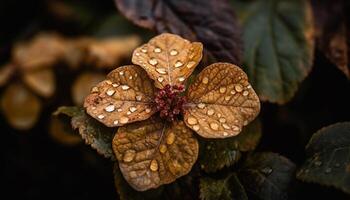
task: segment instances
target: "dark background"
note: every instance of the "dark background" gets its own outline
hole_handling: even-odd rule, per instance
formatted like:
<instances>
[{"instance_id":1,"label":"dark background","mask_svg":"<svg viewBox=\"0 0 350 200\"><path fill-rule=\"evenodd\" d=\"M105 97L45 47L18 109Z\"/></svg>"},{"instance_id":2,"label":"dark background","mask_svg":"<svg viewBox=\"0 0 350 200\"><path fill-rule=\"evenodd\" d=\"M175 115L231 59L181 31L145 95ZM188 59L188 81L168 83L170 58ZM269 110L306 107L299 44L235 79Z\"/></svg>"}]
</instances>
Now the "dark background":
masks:
<instances>
[{"instance_id":1,"label":"dark background","mask_svg":"<svg viewBox=\"0 0 350 200\"><path fill-rule=\"evenodd\" d=\"M53 141L47 132L51 113L60 105L71 105L71 99L64 99L65 86L61 87L56 95L47 101L39 122L34 128L28 131L16 131L9 126L3 116L0 114L0 165L1 199L74 199L117 199L117 195L114 187L112 169L112 163L98 155L90 148L83 144L72 147L68 147ZM260 115L263 123L263 136L257 151L270 151L280 153L299 165L305 160L304 148L312 134L320 128L337 122L350 121L350 87L349 82L344 75L319 52L316 52L313 70L308 77L301 85L298 92L291 102L283 106L279 106L274 104L264 103ZM53 30L68 36L90 34L94 26L100 22L106 16L117 11L112 0L91 0L71 1L93 10L93 17L79 18L71 21L59 19L48 10L48 1L1 0L0 5L0 65L9 60L12 45L14 41L28 38L43 30ZM347 195L335 189L296 181L293 188L292 199L350 199ZM58 77L58 85L65 82L68 77ZM0 88L1 95L4 88Z\"/></svg>"}]
</instances>

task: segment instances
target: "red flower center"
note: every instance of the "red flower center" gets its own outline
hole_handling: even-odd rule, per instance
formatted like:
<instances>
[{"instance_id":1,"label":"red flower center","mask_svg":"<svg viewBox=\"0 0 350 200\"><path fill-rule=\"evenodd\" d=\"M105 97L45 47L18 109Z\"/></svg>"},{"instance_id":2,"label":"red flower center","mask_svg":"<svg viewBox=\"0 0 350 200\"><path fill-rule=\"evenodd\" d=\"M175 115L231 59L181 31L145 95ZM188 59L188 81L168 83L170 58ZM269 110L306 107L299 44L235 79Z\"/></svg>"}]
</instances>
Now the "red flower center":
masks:
<instances>
[{"instance_id":1,"label":"red flower center","mask_svg":"<svg viewBox=\"0 0 350 200\"><path fill-rule=\"evenodd\" d=\"M186 97L180 95L184 90L185 89L183 85L173 85L175 86L166 85L163 89L159 90L155 97L155 101L156 105L155 105L160 114L160 117L169 121L174 121L180 114L184 112L184 106L187 101L186 102Z\"/></svg>"}]
</instances>

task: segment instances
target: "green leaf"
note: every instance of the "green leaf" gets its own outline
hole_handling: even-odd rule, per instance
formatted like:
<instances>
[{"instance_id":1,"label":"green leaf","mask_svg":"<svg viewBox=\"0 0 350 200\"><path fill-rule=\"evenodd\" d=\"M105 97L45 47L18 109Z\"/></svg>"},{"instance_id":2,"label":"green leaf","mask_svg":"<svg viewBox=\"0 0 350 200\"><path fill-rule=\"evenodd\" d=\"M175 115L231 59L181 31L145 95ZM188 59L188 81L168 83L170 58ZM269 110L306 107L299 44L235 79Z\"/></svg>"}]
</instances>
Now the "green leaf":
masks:
<instances>
[{"instance_id":1,"label":"green leaf","mask_svg":"<svg viewBox=\"0 0 350 200\"><path fill-rule=\"evenodd\" d=\"M244 188L237 177L236 174L232 173L233 174L230 174L226 177L222 179L217 179L206 177L200 179L200 198L203 200L216 200L218 199L223 200L229 200L234 199L243 200L248 199L246 192Z\"/></svg>"},{"instance_id":2,"label":"green leaf","mask_svg":"<svg viewBox=\"0 0 350 200\"><path fill-rule=\"evenodd\" d=\"M73 129L78 129L81 136L85 142L85 143L89 145L96 150L100 154L115 161L115 159L112 148L112 141L114 136L116 132L116 128L109 128L99 122L86 114L84 108L74 107L66 107L64 106L57 109L53 114L55 115L64 114L71 117L71 122Z\"/></svg>"},{"instance_id":3,"label":"green leaf","mask_svg":"<svg viewBox=\"0 0 350 200\"><path fill-rule=\"evenodd\" d=\"M214 172L221 169L225 167L231 166L239 160L241 156L241 152L251 151L255 149L261 137L261 124L258 118L248 125L249 126L244 127L242 132L237 136L229 138L223 139L212 139L204 141L200 153L201 153L199 161L202 169L207 172Z\"/></svg>"},{"instance_id":4,"label":"green leaf","mask_svg":"<svg viewBox=\"0 0 350 200\"><path fill-rule=\"evenodd\" d=\"M321 129L314 134L306 147L307 159L297 174L297 178L307 182L311 182L334 187L342 190L347 193L350 193L350 159L349 161L350 153L350 122L346 122L342 123L337 123Z\"/></svg>"},{"instance_id":5,"label":"green leaf","mask_svg":"<svg viewBox=\"0 0 350 200\"><path fill-rule=\"evenodd\" d=\"M281 104L285 103L293 97L297 90L298 86L309 73L312 67L314 47L312 17L309 1L301 0L257 0L253 1L233 0L233 4L237 11L244 28L243 38L245 46L244 59L244 68L253 86L256 90L261 100L273 102Z\"/></svg>"},{"instance_id":6,"label":"green leaf","mask_svg":"<svg viewBox=\"0 0 350 200\"><path fill-rule=\"evenodd\" d=\"M288 199L288 189L294 177L295 167L294 163L293 163L286 158L277 154L268 152L258 153L250 155L244 163L238 174L239 180L241 180L242 185L244 186L250 197L257 197L258 199L269 200L273 200Z\"/></svg>"}]
</instances>

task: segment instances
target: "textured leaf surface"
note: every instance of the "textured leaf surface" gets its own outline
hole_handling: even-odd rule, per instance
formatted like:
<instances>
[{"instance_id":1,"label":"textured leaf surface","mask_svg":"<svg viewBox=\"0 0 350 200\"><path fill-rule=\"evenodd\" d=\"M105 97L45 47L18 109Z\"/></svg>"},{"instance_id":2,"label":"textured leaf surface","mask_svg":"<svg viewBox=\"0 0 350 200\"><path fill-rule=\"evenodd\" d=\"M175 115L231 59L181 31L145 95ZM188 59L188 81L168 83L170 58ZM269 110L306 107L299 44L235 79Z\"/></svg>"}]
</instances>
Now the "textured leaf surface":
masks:
<instances>
[{"instance_id":1,"label":"textured leaf surface","mask_svg":"<svg viewBox=\"0 0 350 200\"><path fill-rule=\"evenodd\" d=\"M97 84L105 79L105 75L101 73L91 72L87 72L80 74L78 78L75 80L71 89L71 90L73 101L76 105L83 105L85 97L89 94L93 86L97 85Z\"/></svg>"},{"instance_id":2,"label":"textured leaf surface","mask_svg":"<svg viewBox=\"0 0 350 200\"><path fill-rule=\"evenodd\" d=\"M144 120L150 117L156 110L152 105L154 98L155 89L151 80L147 76L146 72L141 68L137 66L123 66L114 70L107 75L107 80L101 82L95 87L91 89L91 94L85 98L84 106L88 114L109 127L121 126L128 123Z\"/></svg>"},{"instance_id":3,"label":"textured leaf surface","mask_svg":"<svg viewBox=\"0 0 350 200\"><path fill-rule=\"evenodd\" d=\"M154 118L148 120L127 125L119 128L118 132L113 140L113 149L119 162L119 166L124 177L135 190L142 191L158 187L161 185L173 182L178 178L189 173L198 156L198 143L191 130L187 128L183 122L173 122L173 124L165 124L161 121Z\"/></svg>"},{"instance_id":4,"label":"textured leaf surface","mask_svg":"<svg viewBox=\"0 0 350 200\"><path fill-rule=\"evenodd\" d=\"M52 69L45 68L47 69L43 69L27 72L26 71L23 75L23 80L26 84L28 87L41 96L46 97L50 97L54 94L56 85L55 81L55 77Z\"/></svg>"},{"instance_id":5,"label":"textured leaf surface","mask_svg":"<svg viewBox=\"0 0 350 200\"><path fill-rule=\"evenodd\" d=\"M243 128L242 133L237 136L229 138L223 139L225 140L219 139L215 140L211 139L204 142L203 147L201 149L199 162L201 166L201 168L207 172L214 172L221 169L225 167L231 166L239 160L241 156L241 152L251 151L255 149L261 137L261 122L257 119L251 123L247 126Z\"/></svg>"},{"instance_id":6,"label":"textured leaf surface","mask_svg":"<svg viewBox=\"0 0 350 200\"><path fill-rule=\"evenodd\" d=\"M350 159L349 161L350 153L350 122L345 122L343 123L337 123L321 129L313 135L306 147L307 159L297 174L297 178L304 181L318 183L323 185L332 186L342 190L347 193L350 193Z\"/></svg>"},{"instance_id":7,"label":"textured leaf surface","mask_svg":"<svg viewBox=\"0 0 350 200\"><path fill-rule=\"evenodd\" d=\"M187 96L190 103L187 105L185 116L184 116L186 124L204 138L224 138L238 135L241 131L243 127L253 120L258 114L260 110L260 104L259 99L249 83L247 76L239 67L228 63L215 63L205 68L196 78L192 85L189 87Z\"/></svg>"},{"instance_id":8,"label":"textured leaf surface","mask_svg":"<svg viewBox=\"0 0 350 200\"><path fill-rule=\"evenodd\" d=\"M230 200L234 199L243 200L247 200L248 198L244 188L237 177L236 174L231 174L226 177L222 179L215 179L207 177L201 178L200 181L200 198L203 200Z\"/></svg>"},{"instance_id":9,"label":"textured leaf surface","mask_svg":"<svg viewBox=\"0 0 350 200\"><path fill-rule=\"evenodd\" d=\"M135 64L143 67L148 74L150 78L154 80L157 88L162 88L166 85L183 85L185 80L189 77L202 58L202 44L197 42L192 43L176 35L165 33L151 39L148 43L136 49L133 54L132 61Z\"/></svg>"},{"instance_id":10,"label":"textured leaf surface","mask_svg":"<svg viewBox=\"0 0 350 200\"><path fill-rule=\"evenodd\" d=\"M234 5L239 14L244 30L243 36L245 45L244 60L244 66L250 80L262 100L271 102L284 103L291 99L297 91L298 86L309 73L312 66L314 46L313 35L312 16L309 1L299 0L270 0L252 1L234 0Z\"/></svg>"},{"instance_id":11,"label":"textured leaf surface","mask_svg":"<svg viewBox=\"0 0 350 200\"><path fill-rule=\"evenodd\" d=\"M89 145L96 150L100 154L108 158L115 159L112 148L112 141L115 134L117 130L114 128L109 128L87 115L83 109L78 107L61 107L53 114L55 115L64 114L72 117L71 122L73 129L78 129L81 136L85 142L85 143Z\"/></svg>"},{"instance_id":12,"label":"textured leaf surface","mask_svg":"<svg viewBox=\"0 0 350 200\"><path fill-rule=\"evenodd\" d=\"M180 35L185 38L192 41L199 41L203 43L207 53L212 58L218 61L222 61L240 64L242 56L241 31L237 24L235 15L232 8L226 0L205 1L199 0L159 0L151 1L125 0L115 0L117 6L120 12L124 14L127 18L139 26L155 30L159 33L169 32Z\"/></svg>"},{"instance_id":13,"label":"textured leaf surface","mask_svg":"<svg viewBox=\"0 0 350 200\"><path fill-rule=\"evenodd\" d=\"M239 171L238 176L246 190L251 197L257 197L258 199L269 200L275 200L288 199L288 189L290 185L294 178L295 169L295 165L290 161L284 157L274 153L266 153L257 153L249 156Z\"/></svg>"},{"instance_id":14,"label":"textured leaf surface","mask_svg":"<svg viewBox=\"0 0 350 200\"><path fill-rule=\"evenodd\" d=\"M33 127L37 121L41 111L42 106L40 100L21 84L19 83L15 83L8 86L5 90L1 99L1 107L4 114L7 120L14 128L19 129L29 129Z\"/></svg>"}]
</instances>

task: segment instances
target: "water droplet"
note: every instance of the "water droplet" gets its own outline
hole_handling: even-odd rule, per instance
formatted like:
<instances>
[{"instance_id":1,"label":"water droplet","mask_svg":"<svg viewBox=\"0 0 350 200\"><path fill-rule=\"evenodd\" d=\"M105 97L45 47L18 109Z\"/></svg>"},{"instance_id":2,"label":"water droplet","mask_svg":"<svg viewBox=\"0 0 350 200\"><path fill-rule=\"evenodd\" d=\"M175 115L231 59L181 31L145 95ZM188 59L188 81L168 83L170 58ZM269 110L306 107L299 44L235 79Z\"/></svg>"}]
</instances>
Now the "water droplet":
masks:
<instances>
[{"instance_id":1,"label":"water droplet","mask_svg":"<svg viewBox=\"0 0 350 200\"><path fill-rule=\"evenodd\" d=\"M231 90L230 94L231 93L233 95L237 92L235 90Z\"/></svg>"},{"instance_id":2,"label":"water droplet","mask_svg":"<svg viewBox=\"0 0 350 200\"><path fill-rule=\"evenodd\" d=\"M131 113L132 111L132 113L136 111L138 109L135 107L130 107L129 109Z\"/></svg>"},{"instance_id":3,"label":"water droplet","mask_svg":"<svg viewBox=\"0 0 350 200\"><path fill-rule=\"evenodd\" d=\"M117 87L120 85L116 83L113 83L112 86L116 88Z\"/></svg>"},{"instance_id":4,"label":"water droplet","mask_svg":"<svg viewBox=\"0 0 350 200\"><path fill-rule=\"evenodd\" d=\"M225 118L220 118L219 120L221 123L225 123L226 121L226 119Z\"/></svg>"},{"instance_id":5,"label":"water droplet","mask_svg":"<svg viewBox=\"0 0 350 200\"><path fill-rule=\"evenodd\" d=\"M221 113L219 113L216 115L220 118L221 117Z\"/></svg>"},{"instance_id":6,"label":"water droplet","mask_svg":"<svg viewBox=\"0 0 350 200\"><path fill-rule=\"evenodd\" d=\"M164 68L156 68L156 71L161 74L166 74L166 69Z\"/></svg>"},{"instance_id":7,"label":"water droplet","mask_svg":"<svg viewBox=\"0 0 350 200\"><path fill-rule=\"evenodd\" d=\"M140 56L140 53L138 52L135 53L136 56Z\"/></svg>"},{"instance_id":8,"label":"water droplet","mask_svg":"<svg viewBox=\"0 0 350 200\"><path fill-rule=\"evenodd\" d=\"M128 110L127 115L130 115L132 113L129 111Z\"/></svg>"},{"instance_id":9,"label":"water droplet","mask_svg":"<svg viewBox=\"0 0 350 200\"><path fill-rule=\"evenodd\" d=\"M105 116L101 114L102 115L98 115L98 119L102 119L106 117Z\"/></svg>"},{"instance_id":10,"label":"water droplet","mask_svg":"<svg viewBox=\"0 0 350 200\"><path fill-rule=\"evenodd\" d=\"M151 58L149 61L149 64L153 65L153 66L157 64L158 62L155 58Z\"/></svg>"},{"instance_id":11,"label":"water droplet","mask_svg":"<svg viewBox=\"0 0 350 200\"><path fill-rule=\"evenodd\" d=\"M238 85L235 85L235 90L238 92L242 92L243 90L242 86L240 84L236 84Z\"/></svg>"},{"instance_id":12,"label":"water droplet","mask_svg":"<svg viewBox=\"0 0 350 200\"><path fill-rule=\"evenodd\" d=\"M150 113L151 111L151 109L150 108L146 108L145 111L146 113Z\"/></svg>"},{"instance_id":13,"label":"water droplet","mask_svg":"<svg viewBox=\"0 0 350 200\"><path fill-rule=\"evenodd\" d=\"M91 92L99 92L99 91L98 87L93 87L91 90Z\"/></svg>"},{"instance_id":14,"label":"water droplet","mask_svg":"<svg viewBox=\"0 0 350 200\"><path fill-rule=\"evenodd\" d=\"M143 48L140 50L144 53L147 53L147 49Z\"/></svg>"},{"instance_id":15,"label":"water droplet","mask_svg":"<svg viewBox=\"0 0 350 200\"><path fill-rule=\"evenodd\" d=\"M214 123L210 123L210 128L214 130L218 130L219 129L219 125L218 124L213 122Z\"/></svg>"},{"instance_id":16,"label":"water droplet","mask_svg":"<svg viewBox=\"0 0 350 200\"><path fill-rule=\"evenodd\" d=\"M181 82L182 82L186 79L184 77L180 77L178 80Z\"/></svg>"},{"instance_id":17,"label":"water droplet","mask_svg":"<svg viewBox=\"0 0 350 200\"><path fill-rule=\"evenodd\" d=\"M200 128L200 126L199 125L195 125L192 127L194 131L198 131Z\"/></svg>"},{"instance_id":18,"label":"water droplet","mask_svg":"<svg viewBox=\"0 0 350 200\"><path fill-rule=\"evenodd\" d=\"M124 124L128 122L129 120L129 118L127 117L121 117L120 119L120 123Z\"/></svg>"},{"instance_id":19,"label":"water droplet","mask_svg":"<svg viewBox=\"0 0 350 200\"><path fill-rule=\"evenodd\" d=\"M116 120L112 123L115 125L116 125L120 122L117 120Z\"/></svg>"},{"instance_id":20,"label":"water droplet","mask_svg":"<svg viewBox=\"0 0 350 200\"><path fill-rule=\"evenodd\" d=\"M182 66L184 64L180 61L177 61L174 66L176 67L174 68L178 68Z\"/></svg>"},{"instance_id":21,"label":"water droplet","mask_svg":"<svg viewBox=\"0 0 350 200\"><path fill-rule=\"evenodd\" d=\"M225 96L225 100L228 101L231 99L231 96Z\"/></svg>"},{"instance_id":22,"label":"water droplet","mask_svg":"<svg viewBox=\"0 0 350 200\"><path fill-rule=\"evenodd\" d=\"M106 107L105 106L105 111L108 112L113 112L115 110L115 106L114 105L110 105Z\"/></svg>"},{"instance_id":23,"label":"water droplet","mask_svg":"<svg viewBox=\"0 0 350 200\"><path fill-rule=\"evenodd\" d=\"M116 110L119 112L122 112L122 109L120 108Z\"/></svg>"},{"instance_id":24,"label":"water droplet","mask_svg":"<svg viewBox=\"0 0 350 200\"><path fill-rule=\"evenodd\" d=\"M266 175L268 175L272 173L273 169L269 167L266 167L260 170L260 171Z\"/></svg>"},{"instance_id":25,"label":"water droplet","mask_svg":"<svg viewBox=\"0 0 350 200\"><path fill-rule=\"evenodd\" d=\"M164 80L164 78L163 77L158 77L157 79L159 82L163 82Z\"/></svg>"},{"instance_id":26,"label":"water droplet","mask_svg":"<svg viewBox=\"0 0 350 200\"><path fill-rule=\"evenodd\" d=\"M222 125L224 128L225 129L229 130L230 128L230 126L226 124L222 124Z\"/></svg>"},{"instance_id":27,"label":"water droplet","mask_svg":"<svg viewBox=\"0 0 350 200\"><path fill-rule=\"evenodd\" d=\"M137 101L141 101L142 100L142 96L140 95L138 95L135 97Z\"/></svg>"},{"instance_id":28,"label":"water droplet","mask_svg":"<svg viewBox=\"0 0 350 200\"><path fill-rule=\"evenodd\" d=\"M189 63L188 61L187 68L189 68L189 69L195 66L196 64L197 63L193 61L190 61Z\"/></svg>"},{"instance_id":29,"label":"water droplet","mask_svg":"<svg viewBox=\"0 0 350 200\"><path fill-rule=\"evenodd\" d=\"M247 89L250 89L251 87L251 85L249 85L248 84Z\"/></svg>"},{"instance_id":30,"label":"water droplet","mask_svg":"<svg viewBox=\"0 0 350 200\"><path fill-rule=\"evenodd\" d=\"M234 125L233 124L232 129L235 131L239 131L240 129L238 126Z\"/></svg>"},{"instance_id":31,"label":"water droplet","mask_svg":"<svg viewBox=\"0 0 350 200\"><path fill-rule=\"evenodd\" d=\"M154 159L153 159L150 164L150 170L153 171L157 171L158 169L158 162Z\"/></svg>"},{"instance_id":32,"label":"water droplet","mask_svg":"<svg viewBox=\"0 0 350 200\"><path fill-rule=\"evenodd\" d=\"M197 107L201 109L205 108L205 104L204 103L200 103L196 105L198 106Z\"/></svg>"},{"instance_id":33,"label":"water droplet","mask_svg":"<svg viewBox=\"0 0 350 200\"><path fill-rule=\"evenodd\" d=\"M243 94L243 96L246 96L250 93L248 91L244 91Z\"/></svg>"},{"instance_id":34,"label":"water droplet","mask_svg":"<svg viewBox=\"0 0 350 200\"><path fill-rule=\"evenodd\" d=\"M170 55L175 56L178 54L178 51L177 51L174 49L170 51Z\"/></svg>"},{"instance_id":35,"label":"water droplet","mask_svg":"<svg viewBox=\"0 0 350 200\"><path fill-rule=\"evenodd\" d=\"M128 90L130 87L127 85L123 85L121 86L122 90Z\"/></svg>"},{"instance_id":36,"label":"water droplet","mask_svg":"<svg viewBox=\"0 0 350 200\"><path fill-rule=\"evenodd\" d=\"M160 53L162 50L161 49L157 47L157 48L154 49L155 54L156 53Z\"/></svg>"},{"instance_id":37,"label":"water droplet","mask_svg":"<svg viewBox=\"0 0 350 200\"><path fill-rule=\"evenodd\" d=\"M129 79L132 80L134 78L131 76L129 76Z\"/></svg>"},{"instance_id":38,"label":"water droplet","mask_svg":"<svg viewBox=\"0 0 350 200\"><path fill-rule=\"evenodd\" d=\"M167 146L163 144L162 143L159 147L159 151L164 154L167 150Z\"/></svg>"},{"instance_id":39,"label":"water droplet","mask_svg":"<svg viewBox=\"0 0 350 200\"><path fill-rule=\"evenodd\" d=\"M322 164L322 162L320 161L316 161L314 164L317 166L321 166Z\"/></svg>"},{"instance_id":40,"label":"water droplet","mask_svg":"<svg viewBox=\"0 0 350 200\"><path fill-rule=\"evenodd\" d=\"M175 134L172 132L170 132L167 137L166 139L166 143L169 145L173 144L175 140Z\"/></svg>"},{"instance_id":41,"label":"water droplet","mask_svg":"<svg viewBox=\"0 0 350 200\"><path fill-rule=\"evenodd\" d=\"M212 116L213 115L215 111L212 109L208 109L207 114L207 115Z\"/></svg>"},{"instance_id":42,"label":"water droplet","mask_svg":"<svg viewBox=\"0 0 350 200\"><path fill-rule=\"evenodd\" d=\"M223 132L223 136L227 136L229 134L227 132Z\"/></svg>"},{"instance_id":43,"label":"water droplet","mask_svg":"<svg viewBox=\"0 0 350 200\"><path fill-rule=\"evenodd\" d=\"M244 126L248 125L248 121L246 119L243 123Z\"/></svg>"},{"instance_id":44,"label":"water droplet","mask_svg":"<svg viewBox=\"0 0 350 200\"><path fill-rule=\"evenodd\" d=\"M219 91L221 92L219 93L225 93L226 91L226 87L220 87Z\"/></svg>"},{"instance_id":45,"label":"water droplet","mask_svg":"<svg viewBox=\"0 0 350 200\"><path fill-rule=\"evenodd\" d=\"M189 117L187 120L188 124L192 125L197 124L197 119L193 117Z\"/></svg>"},{"instance_id":46,"label":"water droplet","mask_svg":"<svg viewBox=\"0 0 350 200\"><path fill-rule=\"evenodd\" d=\"M119 75L124 75L124 73L125 72L121 71L120 70Z\"/></svg>"},{"instance_id":47,"label":"water droplet","mask_svg":"<svg viewBox=\"0 0 350 200\"><path fill-rule=\"evenodd\" d=\"M115 90L107 90L106 94L109 96L112 96L115 92Z\"/></svg>"},{"instance_id":48,"label":"water droplet","mask_svg":"<svg viewBox=\"0 0 350 200\"><path fill-rule=\"evenodd\" d=\"M110 85L111 84L113 83L109 80L106 80L106 83Z\"/></svg>"},{"instance_id":49,"label":"water droplet","mask_svg":"<svg viewBox=\"0 0 350 200\"><path fill-rule=\"evenodd\" d=\"M126 162L131 162L134 158L136 154L137 153L133 150L130 150L126 151L123 157L123 161Z\"/></svg>"},{"instance_id":50,"label":"water droplet","mask_svg":"<svg viewBox=\"0 0 350 200\"><path fill-rule=\"evenodd\" d=\"M203 85L204 84L207 84L209 80L207 77L204 77L202 80Z\"/></svg>"}]
</instances>

